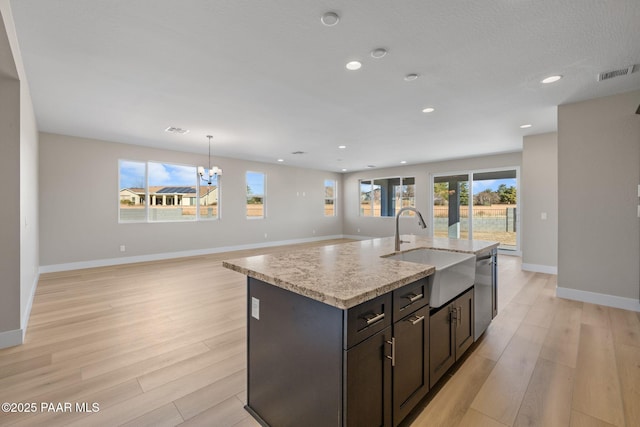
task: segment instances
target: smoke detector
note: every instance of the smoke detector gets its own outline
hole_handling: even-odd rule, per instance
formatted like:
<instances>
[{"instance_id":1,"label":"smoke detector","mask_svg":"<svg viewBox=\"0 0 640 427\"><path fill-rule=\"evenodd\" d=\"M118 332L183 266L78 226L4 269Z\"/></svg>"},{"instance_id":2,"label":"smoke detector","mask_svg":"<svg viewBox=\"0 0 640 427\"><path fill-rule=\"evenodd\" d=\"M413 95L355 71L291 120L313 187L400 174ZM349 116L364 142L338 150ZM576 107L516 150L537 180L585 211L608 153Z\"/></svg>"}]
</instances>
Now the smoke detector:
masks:
<instances>
[{"instance_id":1,"label":"smoke detector","mask_svg":"<svg viewBox=\"0 0 640 427\"><path fill-rule=\"evenodd\" d=\"M604 72L599 73L597 77L597 81L602 81L617 77L628 75L638 70L639 66L637 65L632 65L627 67L615 70Z\"/></svg>"}]
</instances>

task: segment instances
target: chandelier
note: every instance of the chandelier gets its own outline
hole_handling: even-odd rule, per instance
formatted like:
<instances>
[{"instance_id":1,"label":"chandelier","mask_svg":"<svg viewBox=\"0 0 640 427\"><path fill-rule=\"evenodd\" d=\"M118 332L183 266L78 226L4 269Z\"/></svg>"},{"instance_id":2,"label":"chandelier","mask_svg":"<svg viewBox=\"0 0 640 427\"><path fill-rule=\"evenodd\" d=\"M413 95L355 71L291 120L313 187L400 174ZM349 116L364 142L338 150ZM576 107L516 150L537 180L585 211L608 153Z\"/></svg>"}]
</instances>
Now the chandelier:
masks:
<instances>
[{"instance_id":1,"label":"chandelier","mask_svg":"<svg viewBox=\"0 0 640 427\"><path fill-rule=\"evenodd\" d=\"M222 176L222 169L216 166L212 166L211 161L211 139L214 137L211 135L207 135L209 142L209 155L208 170L201 166L198 167L198 173L204 183L205 182L210 186L215 176Z\"/></svg>"}]
</instances>

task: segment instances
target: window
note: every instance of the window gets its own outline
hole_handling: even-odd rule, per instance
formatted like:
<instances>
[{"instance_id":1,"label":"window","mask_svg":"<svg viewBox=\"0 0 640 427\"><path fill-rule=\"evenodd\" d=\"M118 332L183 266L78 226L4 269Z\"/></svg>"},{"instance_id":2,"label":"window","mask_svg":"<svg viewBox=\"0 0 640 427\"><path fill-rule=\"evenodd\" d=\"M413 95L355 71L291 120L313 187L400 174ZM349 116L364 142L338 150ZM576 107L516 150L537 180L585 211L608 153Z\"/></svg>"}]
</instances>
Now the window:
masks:
<instances>
[{"instance_id":1,"label":"window","mask_svg":"<svg viewBox=\"0 0 640 427\"><path fill-rule=\"evenodd\" d=\"M371 180L360 180L360 216L372 216L373 209Z\"/></svg>"},{"instance_id":2,"label":"window","mask_svg":"<svg viewBox=\"0 0 640 427\"><path fill-rule=\"evenodd\" d=\"M146 208L145 204L146 194L146 163L122 160L119 163L119 222L142 222L146 221Z\"/></svg>"},{"instance_id":3,"label":"window","mask_svg":"<svg viewBox=\"0 0 640 427\"><path fill-rule=\"evenodd\" d=\"M187 201L189 197L195 195L197 191L197 180L196 167L192 166L175 165L163 163L148 162L148 189L150 202L149 217L149 221L173 221L196 220L196 208L182 203Z\"/></svg>"},{"instance_id":4,"label":"window","mask_svg":"<svg viewBox=\"0 0 640 427\"><path fill-rule=\"evenodd\" d=\"M397 185L394 186L395 200L394 205L395 203L395 212L394 217L403 207L415 207L415 177L407 177L405 178L401 178L401 182ZM409 211L402 214L405 216L415 216L414 212Z\"/></svg>"},{"instance_id":5,"label":"window","mask_svg":"<svg viewBox=\"0 0 640 427\"><path fill-rule=\"evenodd\" d=\"M265 174L260 172L254 172L248 171L246 174L246 214L248 219L260 219L265 217L265 204L266 200L265 193Z\"/></svg>"},{"instance_id":6,"label":"window","mask_svg":"<svg viewBox=\"0 0 640 427\"><path fill-rule=\"evenodd\" d=\"M336 216L335 204L336 190L336 181L334 180L326 179L324 182L324 186L325 190L324 195L324 216Z\"/></svg>"},{"instance_id":7,"label":"window","mask_svg":"<svg viewBox=\"0 0 640 427\"><path fill-rule=\"evenodd\" d=\"M415 207L415 177L394 177L392 178L385 178L360 180L360 216L383 217L394 217L404 207ZM413 216L414 212L405 212L403 215Z\"/></svg>"},{"instance_id":8,"label":"window","mask_svg":"<svg viewBox=\"0 0 640 427\"><path fill-rule=\"evenodd\" d=\"M141 162L125 160L119 160L119 222L141 222L188 221L212 219L219 219L219 177L213 177L212 185L200 186L198 182L197 167L189 165L180 165L156 162Z\"/></svg>"},{"instance_id":9,"label":"window","mask_svg":"<svg viewBox=\"0 0 640 427\"><path fill-rule=\"evenodd\" d=\"M219 219L219 192L220 188L219 183L220 177L217 175L211 178L211 183L210 187L206 182L202 184L199 189L199 219L203 220L208 219ZM196 201L196 197L191 197L188 202L189 203L195 205Z\"/></svg>"}]
</instances>

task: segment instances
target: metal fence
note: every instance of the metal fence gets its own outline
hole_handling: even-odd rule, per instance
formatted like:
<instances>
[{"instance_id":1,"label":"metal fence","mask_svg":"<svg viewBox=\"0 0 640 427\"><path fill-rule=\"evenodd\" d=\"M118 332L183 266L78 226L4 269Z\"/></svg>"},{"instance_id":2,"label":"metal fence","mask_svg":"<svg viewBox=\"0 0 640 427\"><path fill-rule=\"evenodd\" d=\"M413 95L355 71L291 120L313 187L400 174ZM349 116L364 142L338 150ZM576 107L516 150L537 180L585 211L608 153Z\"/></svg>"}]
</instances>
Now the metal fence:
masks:
<instances>
[{"instance_id":1,"label":"metal fence","mask_svg":"<svg viewBox=\"0 0 640 427\"><path fill-rule=\"evenodd\" d=\"M517 214L516 207L512 205L504 206L474 206L472 219L474 223L474 228L484 228L492 230L502 230L512 232L516 232ZM433 209L435 224L443 223L449 216L449 210L448 206L434 206ZM463 226L468 222L469 214L468 206L460 206L460 219L466 221L461 221Z\"/></svg>"}]
</instances>

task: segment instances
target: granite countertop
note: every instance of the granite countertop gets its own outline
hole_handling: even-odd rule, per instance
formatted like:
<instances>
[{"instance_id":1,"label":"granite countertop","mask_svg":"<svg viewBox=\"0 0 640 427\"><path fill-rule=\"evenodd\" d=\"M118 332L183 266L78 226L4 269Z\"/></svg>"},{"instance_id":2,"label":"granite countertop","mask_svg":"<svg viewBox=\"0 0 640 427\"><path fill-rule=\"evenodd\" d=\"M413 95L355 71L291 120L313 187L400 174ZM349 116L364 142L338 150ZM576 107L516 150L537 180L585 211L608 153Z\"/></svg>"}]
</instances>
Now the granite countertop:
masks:
<instances>
[{"instance_id":1,"label":"granite countertop","mask_svg":"<svg viewBox=\"0 0 640 427\"><path fill-rule=\"evenodd\" d=\"M394 237L388 237L278 253L226 260L222 262L224 267L341 309L347 309L430 275L435 271L435 267L427 265L381 258L394 253ZM410 242L401 244L401 252L419 248L427 248L475 254L498 246L499 242L474 241L403 235L402 240Z\"/></svg>"}]
</instances>

